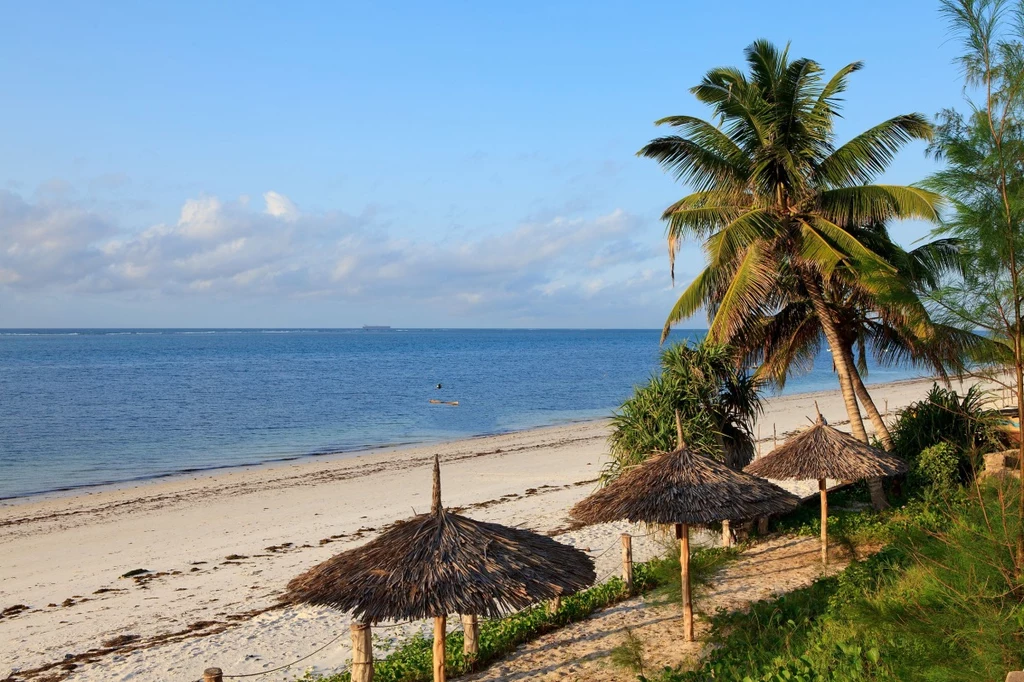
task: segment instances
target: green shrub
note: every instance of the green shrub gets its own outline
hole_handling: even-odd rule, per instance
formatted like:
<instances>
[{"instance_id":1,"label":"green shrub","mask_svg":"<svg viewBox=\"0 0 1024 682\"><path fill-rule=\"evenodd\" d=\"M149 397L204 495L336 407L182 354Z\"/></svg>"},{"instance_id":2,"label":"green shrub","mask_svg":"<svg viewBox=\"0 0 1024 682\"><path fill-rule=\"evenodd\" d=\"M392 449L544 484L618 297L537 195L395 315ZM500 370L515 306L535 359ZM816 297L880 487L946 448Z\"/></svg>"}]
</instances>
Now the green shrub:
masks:
<instances>
[{"instance_id":1,"label":"green shrub","mask_svg":"<svg viewBox=\"0 0 1024 682\"><path fill-rule=\"evenodd\" d=\"M611 456L602 473L602 482L613 480L625 470L642 462L652 453L671 451L677 447L676 410L680 413L684 440L692 449L725 462L733 468L740 469L752 460L755 450L751 428L754 420L762 411L760 395L762 384L745 371L737 368L739 358L732 347L704 341L696 344L686 342L668 347L660 355L661 370L646 383L637 387L612 418L612 431L609 438Z\"/></svg>"},{"instance_id":2,"label":"green shrub","mask_svg":"<svg viewBox=\"0 0 1024 682\"><path fill-rule=\"evenodd\" d=\"M910 480L916 487L929 487L941 491L947 491L951 490L960 483L960 473L962 465L963 453L950 443L944 442L928 447L921 451L914 461Z\"/></svg>"},{"instance_id":3,"label":"green shrub","mask_svg":"<svg viewBox=\"0 0 1024 682\"><path fill-rule=\"evenodd\" d=\"M976 387L972 387L962 396L954 391L940 387L936 383L924 400L916 402L901 410L890 430L893 441L893 453L913 464L921 452L941 443L947 443L964 455L959 462L959 478L963 483L971 480L973 470L971 458L977 453L991 451L1001 447L1002 437L998 429L1001 419L998 413L984 407L985 393Z\"/></svg>"},{"instance_id":4,"label":"green shrub","mask_svg":"<svg viewBox=\"0 0 1024 682\"><path fill-rule=\"evenodd\" d=\"M869 498L866 486L858 484L853 486L829 493L829 535L831 539L849 545L856 545L864 543L883 543L888 541L886 522L890 514L880 514L864 506ZM804 536L820 536L820 509L816 497L813 501L799 506L788 514L772 519L770 523L770 531L789 533Z\"/></svg>"}]
</instances>

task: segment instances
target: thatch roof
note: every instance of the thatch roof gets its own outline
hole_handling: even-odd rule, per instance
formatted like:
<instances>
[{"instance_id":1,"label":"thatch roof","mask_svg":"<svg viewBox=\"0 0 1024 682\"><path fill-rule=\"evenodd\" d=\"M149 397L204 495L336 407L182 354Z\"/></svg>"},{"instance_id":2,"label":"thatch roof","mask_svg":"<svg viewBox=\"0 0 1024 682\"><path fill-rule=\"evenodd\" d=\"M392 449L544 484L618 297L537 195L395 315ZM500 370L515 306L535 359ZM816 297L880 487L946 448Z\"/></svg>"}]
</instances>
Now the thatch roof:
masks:
<instances>
[{"instance_id":1,"label":"thatch roof","mask_svg":"<svg viewBox=\"0 0 1024 682\"><path fill-rule=\"evenodd\" d=\"M399 523L369 543L333 557L292 580L283 600L325 605L352 612L357 620L375 623L385 620L417 619L454 613L495 617L556 596L574 593L591 585L596 577L592 559L581 551L534 532L474 520L444 510L441 504L439 466L435 457L433 510Z\"/></svg>"},{"instance_id":2,"label":"thatch roof","mask_svg":"<svg viewBox=\"0 0 1024 682\"><path fill-rule=\"evenodd\" d=\"M639 466L625 472L610 484L577 504L570 511L571 515L584 523L593 524L626 519L632 522L663 524L681 523L699 525L725 520L741 520L789 511L797 504L798 498L772 483L728 468L725 464L695 453L685 446L676 451L655 455Z\"/></svg>"},{"instance_id":3,"label":"thatch roof","mask_svg":"<svg viewBox=\"0 0 1024 682\"><path fill-rule=\"evenodd\" d=\"M898 475L907 471L907 462L883 450L871 446L846 433L829 426L819 413L817 422L809 428L792 437L773 451L744 468L747 473L776 480L800 480L829 478L833 479L852 480Z\"/></svg>"}]
</instances>

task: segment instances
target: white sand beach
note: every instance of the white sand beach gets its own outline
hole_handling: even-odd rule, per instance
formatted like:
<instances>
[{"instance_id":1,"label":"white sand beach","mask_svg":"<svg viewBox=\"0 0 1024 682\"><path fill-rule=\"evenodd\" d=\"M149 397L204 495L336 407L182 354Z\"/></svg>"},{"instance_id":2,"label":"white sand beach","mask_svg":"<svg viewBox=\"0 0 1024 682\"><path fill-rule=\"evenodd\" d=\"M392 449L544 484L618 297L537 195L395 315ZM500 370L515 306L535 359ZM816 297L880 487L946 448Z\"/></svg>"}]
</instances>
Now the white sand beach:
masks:
<instances>
[{"instance_id":1,"label":"white sand beach","mask_svg":"<svg viewBox=\"0 0 1024 682\"><path fill-rule=\"evenodd\" d=\"M430 500L430 467L434 453L441 455L443 502L473 517L555 534L559 540L594 552L599 578L618 570L618 535L624 531L646 533L623 524L564 532L568 507L592 491L607 454L607 421L596 421L459 441L333 458L329 457L114 488L6 502L0 508L0 673L13 679L130 680L197 680L206 666L219 666L228 674L262 672L305 656L337 638L335 642L292 668L255 679L293 680L311 669L325 673L343 667L348 657L348 616L325 608L278 608L276 599L290 578L335 553L366 541L392 522L426 510ZM773 424L780 437L807 424L817 404L834 425L845 424L845 413L837 391L771 398L759 426L762 453L772 448ZM933 381L918 380L873 387L874 398L891 412L923 396ZM407 637L419 624L376 630L384 645ZM645 560L660 550L653 538L639 538L634 545L635 560ZM138 568L149 571L136 579L119 577ZM128 645L111 650L109 643L119 637ZM816 486L810 481L800 492L811 493Z\"/></svg>"}]
</instances>

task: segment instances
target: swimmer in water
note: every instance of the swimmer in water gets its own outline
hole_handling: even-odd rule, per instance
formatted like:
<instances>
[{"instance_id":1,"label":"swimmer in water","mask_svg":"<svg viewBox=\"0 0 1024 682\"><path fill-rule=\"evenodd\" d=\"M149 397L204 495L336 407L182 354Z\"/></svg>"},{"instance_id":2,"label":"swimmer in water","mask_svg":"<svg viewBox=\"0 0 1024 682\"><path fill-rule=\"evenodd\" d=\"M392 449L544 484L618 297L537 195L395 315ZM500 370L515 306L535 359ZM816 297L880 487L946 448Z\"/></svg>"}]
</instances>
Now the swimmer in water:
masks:
<instances>
[{"instance_id":1,"label":"swimmer in water","mask_svg":"<svg viewBox=\"0 0 1024 682\"><path fill-rule=\"evenodd\" d=\"M442 389L442 384L440 383L438 383L435 390L439 390Z\"/></svg>"}]
</instances>

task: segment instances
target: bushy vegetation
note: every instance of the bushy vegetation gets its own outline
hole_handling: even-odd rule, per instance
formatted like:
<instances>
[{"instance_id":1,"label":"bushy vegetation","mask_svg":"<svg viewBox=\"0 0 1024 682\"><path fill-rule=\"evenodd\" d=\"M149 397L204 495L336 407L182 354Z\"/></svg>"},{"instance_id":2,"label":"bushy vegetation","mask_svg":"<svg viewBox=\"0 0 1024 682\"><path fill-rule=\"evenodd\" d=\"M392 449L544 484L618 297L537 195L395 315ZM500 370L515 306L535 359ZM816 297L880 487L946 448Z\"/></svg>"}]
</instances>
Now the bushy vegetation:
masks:
<instances>
[{"instance_id":1,"label":"bushy vegetation","mask_svg":"<svg viewBox=\"0 0 1024 682\"><path fill-rule=\"evenodd\" d=\"M887 529L887 520L893 511L878 513L866 507L869 495L866 485L860 483L829 493L828 533L831 541L851 546L887 544L890 540ZM820 537L820 511L816 504L799 505L792 513L772 520L769 527L772 532L787 533L803 536Z\"/></svg>"},{"instance_id":2,"label":"bushy vegetation","mask_svg":"<svg viewBox=\"0 0 1024 682\"><path fill-rule=\"evenodd\" d=\"M985 393L975 385L962 395L936 384L925 399L910 404L900 412L891 430L893 441L893 453L907 461L912 467L920 455L934 445L945 443L957 454L957 466L960 480L965 483L971 479L976 453L995 450L1000 446L999 424L1002 418L997 413L985 408Z\"/></svg>"},{"instance_id":3,"label":"bushy vegetation","mask_svg":"<svg viewBox=\"0 0 1024 682\"><path fill-rule=\"evenodd\" d=\"M641 463L650 453L671 451L677 447L675 411L680 413L684 439L691 448L723 461L735 468L741 468L752 460L754 452L751 424L761 411L760 386L747 372L737 369L738 357L735 352L724 345L703 342L698 344L681 343L665 349L661 355L661 372L642 386L638 386L613 418L613 428L610 440L612 458L602 474L605 481L613 479L626 468Z\"/></svg>"},{"instance_id":4,"label":"bushy vegetation","mask_svg":"<svg viewBox=\"0 0 1024 682\"><path fill-rule=\"evenodd\" d=\"M1002 679L1008 671L1024 667L1024 588L1013 559L1018 522L1016 511L1017 482L992 482L950 496L915 501L879 516L869 512L848 515L852 518L874 516L882 521L876 526L865 525L874 539L889 541L889 546L865 561L853 563L838 576L821 580L777 599L755 603L747 613L719 613L712 618L711 641L716 645L697 671L665 671L659 678L664 682L695 682L713 679L770 682L786 680L845 682L873 680L929 680L946 682Z\"/></svg>"},{"instance_id":5,"label":"bushy vegetation","mask_svg":"<svg viewBox=\"0 0 1024 682\"><path fill-rule=\"evenodd\" d=\"M452 632L446 638L446 665L449 676L460 675L480 668L512 652L517 647L546 633L584 619L594 612L636 594L646 593L658 588L668 589L671 594L673 580L678 594L680 580L679 559L675 557L634 564L634 590L629 594L622 579L616 577L579 593L563 598L557 612L551 613L544 603L500 619L480 621L479 655L475 661L468 661L463 652L463 631ZM374 679L378 682L427 682L432 679L432 639L418 634L384 658L374 662ZM721 566L736 555L735 551L699 547L691 555L691 576L695 585L706 585ZM321 682L350 682L352 675L348 671L329 676L308 676L303 679Z\"/></svg>"},{"instance_id":6,"label":"bushy vegetation","mask_svg":"<svg viewBox=\"0 0 1024 682\"><path fill-rule=\"evenodd\" d=\"M930 488L940 491L951 491L960 483L963 453L950 443L939 443L921 451L915 461L910 474L910 479L915 488Z\"/></svg>"},{"instance_id":7,"label":"bushy vegetation","mask_svg":"<svg viewBox=\"0 0 1024 682\"><path fill-rule=\"evenodd\" d=\"M1024 581L1015 550L1021 521L1017 511L1019 484L1011 479L976 485L971 475L971 458L1003 446L997 429L1000 417L984 407L982 394L974 388L963 395L935 386L926 399L902 410L892 429L898 452L913 463L902 507L879 513L865 508L869 492L861 483L830 494L830 536L852 546L885 547L864 562L855 562L838 575L776 599L755 603L748 612L714 614L709 638L715 646L697 670L662 672L661 682L693 682L716 679L756 682L843 682L917 679L943 681L1001 679L1007 671L1024 667ZM772 523L773 530L815 536L821 531L817 508L806 505Z\"/></svg>"}]
</instances>

